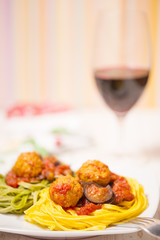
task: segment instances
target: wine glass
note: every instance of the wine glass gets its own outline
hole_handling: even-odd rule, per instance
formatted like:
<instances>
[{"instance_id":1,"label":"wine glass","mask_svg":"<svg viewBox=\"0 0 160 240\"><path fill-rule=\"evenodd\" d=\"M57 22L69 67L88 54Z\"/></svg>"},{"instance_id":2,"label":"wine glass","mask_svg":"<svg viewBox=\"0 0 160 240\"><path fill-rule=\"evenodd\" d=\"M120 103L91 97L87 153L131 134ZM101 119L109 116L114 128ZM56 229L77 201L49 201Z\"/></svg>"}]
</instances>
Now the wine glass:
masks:
<instances>
[{"instance_id":1,"label":"wine glass","mask_svg":"<svg viewBox=\"0 0 160 240\"><path fill-rule=\"evenodd\" d=\"M142 94L145 87L146 87L149 76L151 65L151 45L148 22L145 13L138 11L133 11L133 9L125 12L119 10L108 12L101 12L98 21L96 28L96 40L95 53L94 76L98 89L105 102L116 114L121 121L126 114L136 103Z\"/></svg>"}]
</instances>

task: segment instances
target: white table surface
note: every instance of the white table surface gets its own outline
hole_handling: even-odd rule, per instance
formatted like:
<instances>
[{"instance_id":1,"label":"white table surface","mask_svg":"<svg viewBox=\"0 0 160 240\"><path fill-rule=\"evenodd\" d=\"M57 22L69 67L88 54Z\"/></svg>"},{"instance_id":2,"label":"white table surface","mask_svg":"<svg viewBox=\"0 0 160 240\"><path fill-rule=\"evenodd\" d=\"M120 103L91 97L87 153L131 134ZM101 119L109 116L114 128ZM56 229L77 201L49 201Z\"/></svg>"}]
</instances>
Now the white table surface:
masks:
<instances>
[{"instance_id":1,"label":"white table surface","mask_svg":"<svg viewBox=\"0 0 160 240\"><path fill-rule=\"evenodd\" d=\"M0 139L0 151L2 151L8 139L15 135L20 136L23 131L29 131L31 125L34 126L35 132L39 127L43 126L43 131L45 130L44 121L46 126L52 125L52 126L57 127L64 126L75 130L87 136L91 139L90 143L86 148L82 148L72 151L70 151L59 154L60 158L68 162L68 164L73 157L77 159L78 165L82 161L90 159L98 159L100 160L105 158L109 166L111 165L112 161L125 164L135 165L139 168L143 168L143 166L147 164L155 174L160 185L160 125L160 111L156 110L134 110L130 113L128 115L125 120L122 133L121 141L119 141L119 128L116 117L108 110L99 110L91 109L93 110L84 109L86 110L73 111L73 112L57 114L53 116L49 115L45 117L35 118L6 120L1 114L0 117L0 130L1 134ZM96 237L89 238L90 240L94 239L95 240L123 240L132 239L139 240L158 239L147 235L144 231L140 231L132 234L116 235ZM0 232L0 239L3 240L9 239L16 240L28 240L33 238L14 234ZM155 217L160 219L160 206L159 204ZM116 150L119 146L121 144L123 151L115 154Z\"/></svg>"}]
</instances>

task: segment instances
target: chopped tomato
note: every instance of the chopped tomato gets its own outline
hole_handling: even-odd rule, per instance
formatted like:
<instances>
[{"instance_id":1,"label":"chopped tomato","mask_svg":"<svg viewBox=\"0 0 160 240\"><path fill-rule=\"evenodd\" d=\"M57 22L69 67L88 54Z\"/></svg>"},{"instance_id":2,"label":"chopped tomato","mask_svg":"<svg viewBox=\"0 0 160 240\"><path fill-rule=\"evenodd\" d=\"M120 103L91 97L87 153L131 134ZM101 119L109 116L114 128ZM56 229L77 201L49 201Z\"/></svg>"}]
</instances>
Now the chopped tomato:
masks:
<instances>
[{"instance_id":1,"label":"chopped tomato","mask_svg":"<svg viewBox=\"0 0 160 240\"><path fill-rule=\"evenodd\" d=\"M98 209L101 209L103 205L101 204L96 204L88 202L87 204L86 204L78 210L76 211L77 215L88 215Z\"/></svg>"},{"instance_id":2,"label":"chopped tomato","mask_svg":"<svg viewBox=\"0 0 160 240\"><path fill-rule=\"evenodd\" d=\"M65 175L70 174L71 176L72 173L70 167L67 165L60 165L56 167L55 170L55 175Z\"/></svg>"},{"instance_id":3,"label":"chopped tomato","mask_svg":"<svg viewBox=\"0 0 160 240\"><path fill-rule=\"evenodd\" d=\"M130 186L125 178L121 176L115 175L113 175L112 178L113 184L112 189L114 193L115 197L114 202L116 204L120 203L125 200L126 201L130 201L134 199L134 195L131 193L131 189Z\"/></svg>"},{"instance_id":4,"label":"chopped tomato","mask_svg":"<svg viewBox=\"0 0 160 240\"><path fill-rule=\"evenodd\" d=\"M8 172L5 179L7 184L8 185L14 188L17 188L18 186L18 179L14 171L12 170Z\"/></svg>"}]
</instances>

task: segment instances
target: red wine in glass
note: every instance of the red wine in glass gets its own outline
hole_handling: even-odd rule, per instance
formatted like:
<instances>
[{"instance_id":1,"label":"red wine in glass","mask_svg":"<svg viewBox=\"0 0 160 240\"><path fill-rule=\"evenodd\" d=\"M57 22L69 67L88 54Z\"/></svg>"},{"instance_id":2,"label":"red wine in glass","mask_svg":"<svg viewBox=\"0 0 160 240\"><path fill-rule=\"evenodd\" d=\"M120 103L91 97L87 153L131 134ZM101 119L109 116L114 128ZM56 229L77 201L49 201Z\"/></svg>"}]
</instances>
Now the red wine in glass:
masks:
<instances>
[{"instance_id":1,"label":"red wine in glass","mask_svg":"<svg viewBox=\"0 0 160 240\"><path fill-rule=\"evenodd\" d=\"M147 83L149 75L149 71L150 70L141 68L119 67L120 68L114 67L116 68L108 68L100 69L95 71L95 77L98 89L108 106L118 114L123 115L130 110L140 97Z\"/></svg>"}]
</instances>

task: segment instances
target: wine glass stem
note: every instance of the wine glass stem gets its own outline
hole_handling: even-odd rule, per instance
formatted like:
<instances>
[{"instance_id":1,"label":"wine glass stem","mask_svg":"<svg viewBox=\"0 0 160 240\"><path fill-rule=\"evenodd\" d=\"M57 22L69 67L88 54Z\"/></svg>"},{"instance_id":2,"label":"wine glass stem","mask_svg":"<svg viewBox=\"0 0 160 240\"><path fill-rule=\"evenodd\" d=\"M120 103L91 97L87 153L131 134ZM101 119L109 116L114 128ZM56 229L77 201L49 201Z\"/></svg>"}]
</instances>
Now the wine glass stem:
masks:
<instances>
[{"instance_id":1,"label":"wine glass stem","mask_svg":"<svg viewBox=\"0 0 160 240\"><path fill-rule=\"evenodd\" d=\"M124 136L125 138L125 131L124 126L125 128L124 123L124 117L126 117L121 115L119 116L120 115L117 116L119 127L119 131L117 141L117 150L118 156L123 157L124 155L125 149L124 149L125 147L124 142L125 144L124 140L125 140Z\"/></svg>"}]
</instances>

